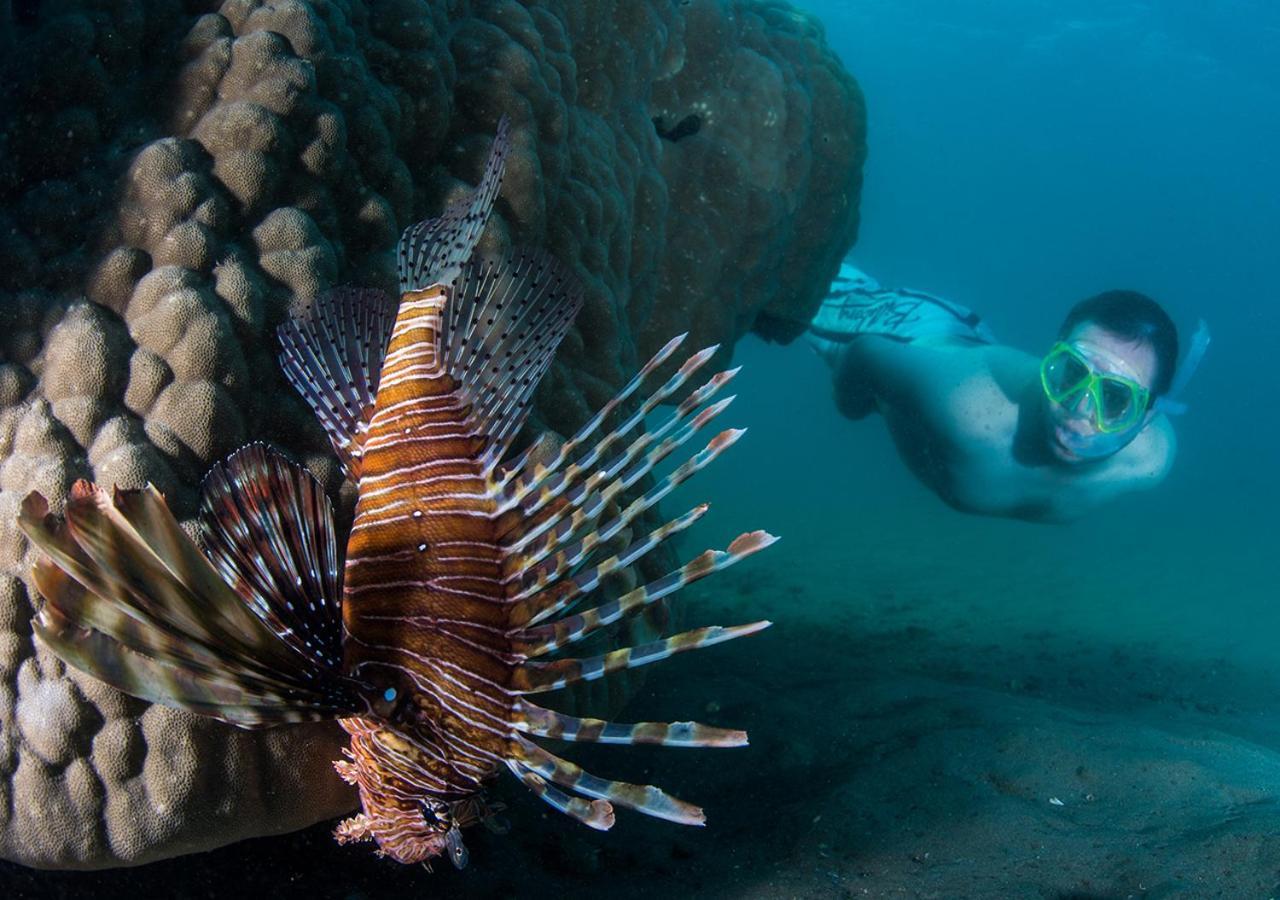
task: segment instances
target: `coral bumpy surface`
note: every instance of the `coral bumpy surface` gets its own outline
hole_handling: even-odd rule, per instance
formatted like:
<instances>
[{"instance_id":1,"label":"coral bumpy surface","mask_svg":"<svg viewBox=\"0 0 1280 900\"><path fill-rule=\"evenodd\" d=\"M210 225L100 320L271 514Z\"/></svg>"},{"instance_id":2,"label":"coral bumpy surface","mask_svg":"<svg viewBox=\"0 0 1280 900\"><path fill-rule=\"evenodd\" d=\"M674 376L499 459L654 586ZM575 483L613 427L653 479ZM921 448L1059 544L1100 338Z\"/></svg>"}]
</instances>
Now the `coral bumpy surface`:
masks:
<instances>
[{"instance_id":1,"label":"coral bumpy surface","mask_svg":"<svg viewBox=\"0 0 1280 900\"><path fill-rule=\"evenodd\" d=\"M177 0L125 3L54 1L0 9L0 260L0 730L0 856L33 866L87 868L138 863L304 826L351 809L355 798L331 770L343 737L335 726L310 724L254 734L131 699L67 668L32 640L33 596L26 583L35 554L15 525L21 498L38 489L58 510L78 477L129 488L152 482L190 529L201 479L212 463L253 438L292 450L336 497L342 478L325 438L275 363L274 328L327 287L343 282L394 289L394 245L402 225L439 210L476 182L499 114L512 115L514 147L500 206L480 246L495 250L516 241L545 247L587 283L586 305L535 400L534 425L569 435L671 334L691 330L690 345L731 344L749 329L789 338L813 310L855 235L864 135L861 97L812 22L782 4L712 0L601 3L227 2L217 12L193 18ZM627 685L605 681L591 701L616 705ZM664 625L660 617L637 620L630 643ZM666 557L639 578L669 569Z\"/></svg>"}]
</instances>

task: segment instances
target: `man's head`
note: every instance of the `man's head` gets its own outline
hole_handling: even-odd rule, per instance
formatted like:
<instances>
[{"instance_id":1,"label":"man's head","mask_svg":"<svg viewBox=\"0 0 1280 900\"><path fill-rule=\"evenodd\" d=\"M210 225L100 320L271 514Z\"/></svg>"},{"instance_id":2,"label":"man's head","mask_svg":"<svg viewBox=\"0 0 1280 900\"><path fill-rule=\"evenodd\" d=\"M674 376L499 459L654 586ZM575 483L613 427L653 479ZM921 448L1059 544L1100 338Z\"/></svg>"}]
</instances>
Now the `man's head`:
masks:
<instances>
[{"instance_id":1,"label":"man's head","mask_svg":"<svg viewBox=\"0 0 1280 900\"><path fill-rule=\"evenodd\" d=\"M1163 309L1148 297L1133 291L1109 291L1078 303L1063 321L1056 344L1042 364L1042 379L1048 401L1047 427L1050 447L1058 458L1069 463L1109 457L1132 441L1152 417L1154 400L1169 389L1177 362L1178 342L1175 326Z\"/></svg>"}]
</instances>

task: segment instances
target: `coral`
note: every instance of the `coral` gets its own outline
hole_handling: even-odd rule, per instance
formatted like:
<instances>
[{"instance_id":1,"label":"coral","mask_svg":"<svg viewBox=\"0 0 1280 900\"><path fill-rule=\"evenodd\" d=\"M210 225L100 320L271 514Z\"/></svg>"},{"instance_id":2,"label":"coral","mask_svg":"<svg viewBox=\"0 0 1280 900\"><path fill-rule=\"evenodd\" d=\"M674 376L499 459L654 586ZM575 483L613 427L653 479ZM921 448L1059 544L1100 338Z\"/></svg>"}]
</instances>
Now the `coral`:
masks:
<instances>
[{"instance_id":1,"label":"coral","mask_svg":"<svg viewBox=\"0 0 1280 900\"><path fill-rule=\"evenodd\" d=\"M515 147L497 211L481 249L541 245L574 268L588 286L589 301L539 393L531 427L568 434L670 335L690 329L699 346L720 341L724 358L746 330L788 340L812 312L856 232L864 131L861 97L811 20L780 3L751 0L564 2L361 0L229 0L215 13L192 17L180 0L55 0L0 8L0 242L0 598L0 856L40 867L94 867L138 863L295 827L343 812L355 801L329 768L342 739L333 725L248 733L124 697L65 667L31 639L32 597L24 583L33 555L14 523L20 498L38 489L57 507L77 477L130 487L152 481L188 525L206 467L248 439L267 439L291 450L349 509L351 499L317 423L282 379L275 361L274 328L317 293L339 282L394 288L394 242L404 224L436 213L476 179L497 118L511 115ZM612 679L578 701L617 705L629 684ZM616 640L653 636L667 612L657 607Z\"/></svg>"}]
</instances>

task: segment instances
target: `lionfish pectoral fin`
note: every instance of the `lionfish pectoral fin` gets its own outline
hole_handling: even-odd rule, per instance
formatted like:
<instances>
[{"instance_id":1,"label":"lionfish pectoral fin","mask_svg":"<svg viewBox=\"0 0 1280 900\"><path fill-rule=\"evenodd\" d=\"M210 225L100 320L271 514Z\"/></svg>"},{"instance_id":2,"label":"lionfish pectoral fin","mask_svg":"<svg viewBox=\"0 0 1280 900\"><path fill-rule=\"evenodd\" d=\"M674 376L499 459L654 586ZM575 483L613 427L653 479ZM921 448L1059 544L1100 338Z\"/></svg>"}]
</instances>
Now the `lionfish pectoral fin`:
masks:
<instances>
[{"instance_id":1,"label":"lionfish pectoral fin","mask_svg":"<svg viewBox=\"0 0 1280 900\"><path fill-rule=\"evenodd\" d=\"M673 594L689 584L722 570L775 543L778 538L763 531L742 534L732 542L726 551L709 550L664 576L594 608L541 625L531 625L515 633L515 649L526 657L537 657L578 641L615 622ZM660 534L682 520L674 520L653 533ZM557 605L559 598L547 602L547 608Z\"/></svg>"},{"instance_id":2,"label":"lionfish pectoral fin","mask_svg":"<svg viewBox=\"0 0 1280 900\"><path fill-rule=\"evenodd\" d=\"M578 797L574 797L561 791L524 763L515 759L507 759L506 763L509 769L536 795L558 811L575 819L596 830L606 831L613 827L615 817L612 805L606 801L595 799L589 801Z\"/></svg>"},{"instance_id":3,"label":"lionfish pectoral fin","mask_svg":"<svg viewBox=\"0 0 1280 900\"><path fill-rule=\"evenodd\" d=\"M675 654L703 648L756 633L770 626L771 622L763 620L739 626L710 626L695 629L637 646L623 648L589 658L567 658L546 662L526 661L515 670L511 688L517 693L530 694L557 690L578 682L595 680L609 674L663 660Z\"/></svg>"},{"instance_id":4,"label":"lionfish pectoral fin","mask_svg":"<svg viewBox=\"0 0 1280 900\"><path fill-rule=\"evenodd\" d=\"M548 464L527 465L498 484L503 508L524 514L511 516L512 527L506 535L504 574L517 585L511 599L518 604L516 621L532 626L565 609L579 595L595 586L557 584L563 576L575 571L574 582L582 582L581 567L615 536L730 447L743 435L744 429L726 429L617 512L614 506L661 462L715 420L733 398L727 398L701 408L739 371L733 368L714 375L685 398L665 422L645 431L601 465L605 453L626 434L644 425L647 413L682 387L715 353L713 346L693 355L628 418L577 459L563 448L583 447L601 424L598 416L574 436ZM633 564L673 534L690 525L706 510L701 506L630 546L618 559ZM643 368L652 373L679 345L678 340L670 342ZM635 389L630 384L618 397ZM530 598L549 587L543 597Z\"/></svg>"},{"instance_id":5,"label":"lionfish pectoral fin","mask_svg":"<svg viewBox=\"0 0 1280 900\"><path fill-rule=\"evenodd\" d=\"M363 813L358 813L341 821L335 828L333 833L336 841L340 844L373 840L374 836L372 828L372 821L369 816Z\"/></svg>"},{"instance_id":6,"label":"lionfish pectoral fin","mask_svg":"<svg viewBox=\"0 0 1280 900\"><path fill-rule=\"evenodd\" d=\"M450 204L441 216L412 225L403 232L397 248L399 287L401 294L423 290L433 285L452 282L473 252L481 236L501 185L506 158L510 151L509 120L505 115L499 121L481 181L476 188L460 199Z\"/></svg>"},{"instance_id":7,"label":"lionfish pectoral fin","mask_svg":"<svg viewBox=\"0 0 1280 900\"><path fill-rule=\"evenodd\" d=\"M339 554L330 501L311 474L263 443L248 444L213 468L205 480L199 519L212 563L224 581L292 653L320 671L337 672L342 660L341 578Z\"/></svg>"},{"instance_id":8,"label":"lionfish pectoral fin","mask_svg":"<svg viewBox=\"0 0 1280 900\"><path fill-rule=\"evenodd\" d=\"M111 493L82 480L74 486L60 524L50 515L44 498L35 493L25 498L18 524L46 557L33 568L34 583L46 601L33 627L62 660L125 692L156 702L249 727L339 717L362 708L358 690L321 656L299 650L310 637L283 635L262 598L240 597L186 535L155 488Z\"/></svg>"},{"instance_id":9,"label":"lionfish pectoral fin","mask_svg":"<svg viewBox=\"0 0 1280 900\"><path fill-rule=\"evenodd\" d=\"M616 723L600 719L576 717L541 707L524 700L516 702L514 725L526 734L566 741L629 745L654 745L680 747L740 747L749 744L746 731L714 727L695 722L658 722Z\"/></svg>"},{"instance_id":10,"label":"lionfish pectoral fin","mask_svg":"<svg viewBox=\"0 0 1280 900\"><path fill-rule=\"evenodd\" d=\"M193 670L156 659L134 650L107 634L72 622L62 616L51 602L32 623L34 635L68 665L85 672L121 691L144 700L216 718L248 729L323 717L301 715L279 718L274 709L280 696L243 681L194 674ZM64 591L84 592L84 588L69 578Z\"/></svg>"},{"instance_id":11,"label":"lionfish pectoral fin","mask_svg":"<svg viewBox=\"0 0 1280 900\"><path fill-rule=\"evenodd\" d=\"M373 411L382 359L388 344L396 313L396 301L381 291L339 287L319 296L304 313L283 323L277 331L281 347L279 359L286 378L305 399L329 436L331 445L352 480L358 479L364 433Z\"/></svg>"},{"instance_id":12,"label":"lionfish pectoral fin","mask_svg":"<svg viewBox=\"0 0 1280 900\"><path fill-rule=\"evenodd\" d=\"M705 825L705 815L702 809L672 796L652 785L641 785L599 778L568 761L554 755L525 739L517 737L513 760L519 768L584 796L633 809L651 816L682 824Z\"/></svg>"}]
</instances>

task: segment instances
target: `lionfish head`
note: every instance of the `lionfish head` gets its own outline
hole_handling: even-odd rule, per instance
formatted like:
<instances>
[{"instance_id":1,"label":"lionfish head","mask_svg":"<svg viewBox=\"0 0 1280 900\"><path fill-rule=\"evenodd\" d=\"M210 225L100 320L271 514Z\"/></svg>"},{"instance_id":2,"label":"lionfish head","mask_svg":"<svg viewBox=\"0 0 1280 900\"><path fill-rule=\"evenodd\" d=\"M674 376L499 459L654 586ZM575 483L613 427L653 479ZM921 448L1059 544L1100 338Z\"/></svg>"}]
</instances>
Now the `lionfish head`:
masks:
<instances>
[{"instance_id":1,"label":"lionfish head","mask_svg":"<svg viewBox=\"0 0 1280 900\"><path fill-rule=\"evenodd\" d=\"M335 837L341 843L371 839L377 843L379 853L401 863L425 863L443 854L460 870L467 865L469 856L462 839L461 828L486 820L488 809L478 793L447 798L422 792L421 781L400 768L413 756L412 744L404 734L363 717L339 720L352 737L350 748L343 751L347 758L334 763L339 775L358 789L362 811L340 823L335 830Z\"/></svg>"}]
</instances>

